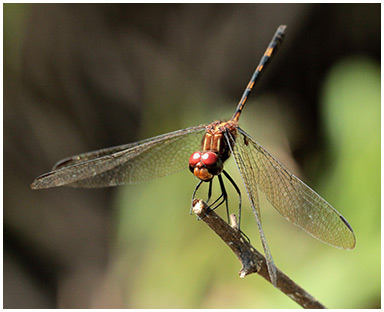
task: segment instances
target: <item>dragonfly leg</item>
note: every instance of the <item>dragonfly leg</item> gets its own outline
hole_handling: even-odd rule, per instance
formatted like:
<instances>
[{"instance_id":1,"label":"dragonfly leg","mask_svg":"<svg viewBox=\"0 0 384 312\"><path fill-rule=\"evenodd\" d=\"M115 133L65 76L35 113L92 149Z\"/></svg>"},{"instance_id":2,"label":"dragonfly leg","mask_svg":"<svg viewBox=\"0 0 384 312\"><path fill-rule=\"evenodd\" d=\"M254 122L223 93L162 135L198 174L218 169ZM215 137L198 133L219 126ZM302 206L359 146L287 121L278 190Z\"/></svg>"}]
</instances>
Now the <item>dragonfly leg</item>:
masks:
<instances>
[{"instance_id":1,"label":"dragonfly leg","mask_svg":"<svg viewBox=\"0 0 384 312\"><path fill-rule=\"evenodd\" d=\"M239 196L239 210L238 215L237 228L242 235L246 238L249 243L250 243L250 240L248 236L240 229L241 215L241 205L242 203L241 194L240 190L235 182L228 173L224 170L223 169L223 173L225 176L231 183L235 189Z\"/></svg>"},{"instance_id":2,"label":"dragonfly leg","mask_svg":"<svg viewBox=\"0 0 384 312\"><path fill-rule=\"evenodd\" d=\"M190 215L192 215L193 206L193 202L195 198L196 193L199 188L203 182L201 179L197 185L194 190L191 203Z\"/></svg>"},{"instance_id":3,"label":"dragonfly leg","mask_svg":"<svg viewBox=\"0 0 384 312\"><path fill-rule=\"evenodd\" d=\"M208 203L211 197L212 193L212 180L210 181L209 182L208 197L206 202Z\"/></svg>"},{"instance_id":4,"label":"dragonfly leg","mask_svg":"<svg viewBox=\"0 0 384 312\"><path fill-rule=\"evenodd\" d=\"M235 182L228 173L224 170L223 169L223 173L225 176L231 183L235 189L239 197L239 201L238 218L238 230L240 230L241 216L241 206L242 202L241 198L241 194L240 190Z\"/></svg>"},{"instance_id":5,"label":"dragonfly leg","mask_svg":"<svg viewBox=\"0 0 384 312\"><path fill-rule=\"evenodd\" d=\"M223 196L223 194L215 200L212 204L207 207L207 213L209 213L211 211L215 210L217 208L224 202L225 198L223 198ZM222 197L223 199L222 198L221 202L214 207L212 209L211 207L215 205ZM198 217L198 220L200 220L204 218L204 217L208 215L206 213L202 218Z\"/></svg>"},{"instance_id":6,"label":"dragonfly leg","mask_svg":"<svg viewBox=\"0 0 384 312\"><path fill-rule=\"evenodd\" d=\"M224 202L225 198L223 198L224 196L224 194L222 194L211 204L210 204L208 208L212 209L210 210L215 210L217 208ZM216 205L216 204L220 199L221 201L220 203ZM215 206L214 208L210 208L213 206Z\"/></svg>"},{"instance_id":7,"label":"dragonfly leg","mask_svg":"<svg viewBox=\"0 0 384 312\"><path fill-rule=\"evenodd\" d=\"M230 222L229 213L228 197L224 184L223 179L221 175L218 175L221 191L221 195L211 204L208 207L209 210L214 210L220 206L225 202L226 206L227 217L228 223ZM207 203L211 199L212 193L212 179L209 183L208 196ZM200 181L196 187L193 193L192 200L192 205L193 205L193 201L195 198L196 193L203 181ZM228 174L226 174L226 177L230 180L233 185L234 181L230 178ZM239 196L240 192L237 186L234 187L237 189ZM191 207L190 213L191 215L192 211L193 207Z\"/></svg>"},{"instance_id":8,"label":"dragonfly leg","mask_svg":"<svg viewBox=\"0 0 384 312\"><path fill-rule=\"evenodd\" d=\"M226 207L228 223L229 223L229 215L228 198L227 193L224 185L223 180L220 174L219 173L218 177L222 193L208 208L212 210L214 210L224 203L224 202L226 203ZM217 202L220 200L220 201L218 204Z\"/></svg>"},{"instance_id":9,"label":"dragonfly leg","mask_svg":"<svg viewBox=\"0 0 384 312\"><path fill-rule=\"evenodd\" d=\"M211 204L208 207L208 211L211 210L213 210L217 208L225 201L227 201L227 194L225 190L223 183L222 186L222 190L224 190L220 196ZM190 211L190 214L192 214L193 208L193 201L194 201L197 190L198 190L203 182L204 181L200 181L197 185L193 193L192 199L192 203ZM210 199L212 194L212 179L209 183L208 196L207 203ZM219 200L220 202L221 203L216 204ZM214 206L214 208L212 208L210 207ZM197 219L200 220L200 218Z\"/></svg>"},{"instance_id":10,"label":"dragonfly leg","mask_svg":"<svg viewBox=\"0 0 384 312\"><path fill-rule=\"evenodd\" d=\"M221 174L217 176L218 177L221 189L223 196L224 201L225 199L226 209L228 223L230 223L229 210L228 202L228 198L224 184Z\"/></svg>"}]
</instances>

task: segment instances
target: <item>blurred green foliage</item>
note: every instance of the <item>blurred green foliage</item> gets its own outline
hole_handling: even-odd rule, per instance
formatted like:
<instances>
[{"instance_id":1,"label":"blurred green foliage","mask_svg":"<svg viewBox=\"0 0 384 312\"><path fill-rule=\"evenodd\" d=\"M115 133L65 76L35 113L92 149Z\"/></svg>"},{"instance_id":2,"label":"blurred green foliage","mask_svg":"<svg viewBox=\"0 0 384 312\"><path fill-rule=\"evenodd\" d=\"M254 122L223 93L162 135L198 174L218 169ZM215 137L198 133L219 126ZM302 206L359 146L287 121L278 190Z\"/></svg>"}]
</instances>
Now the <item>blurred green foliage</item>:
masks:
<instances>
[{"instance_id":1,"label":"blurred green foliage","mask_svg":"<svg viewBox=\"0 0 384 312\"><path fill-rule=\"evenodd\" d=\"M325 80L321 102L321 113L326 145L322 151L325 161L314 165L322 168L317 177L312 177L314 188L338 209L350 223L357 237L357 247L352 251L338 250L318 242L281 218L265 200L261 201L264 227L276 264L295 281L329 308L376 308L380 295L380 67L367 59L355 58L342 61L333 67ZM120 223L116 235L116 260L113 270L125 292L126 306L136 308L298 308L293 301L256 275L240 280L237 274L241 266L228 248L201 222L196 222L196 218L188 215L191 195L197 180L186 170L177 174L139 185L133 185L123 188L117 200L118 213L115 218ZM243 220L242 227L250 236L253 244L261 250L255 222L252 218L245 194L243 189ZM261 125L251 118L252 110L248 107L249 112L243 118L241 126L253 136L254 128ZM229 162L227 169L237 181L241 181L233 164ZM229 189L232 206L236 208L236 194Z\"/></svg>"},{"instance_id":2,"label":"blurred green foliage","mask_svg":"<svg viewBox=\"0 0 384 312\"><path fill-rule=\"evenodd\" d=\"M351 253L350 259L346 262L350 281L345 285L349 290L348 308L369 308L364 306L365 298L379 296L380 284L381 244L380 237L381 203L380 127L380 100L381 96L380 77L380 70L378 65L365 58L351 58L341 62L333 69L325 86L324 99L324 117L332 167L328 171L330 176L322 181L321 189L327 193L336 207L340 207L350 222L355 232L357 239L356 249ZM341 304L335 302L338 307L342 308Z\"/></svg>"}]
</instances>

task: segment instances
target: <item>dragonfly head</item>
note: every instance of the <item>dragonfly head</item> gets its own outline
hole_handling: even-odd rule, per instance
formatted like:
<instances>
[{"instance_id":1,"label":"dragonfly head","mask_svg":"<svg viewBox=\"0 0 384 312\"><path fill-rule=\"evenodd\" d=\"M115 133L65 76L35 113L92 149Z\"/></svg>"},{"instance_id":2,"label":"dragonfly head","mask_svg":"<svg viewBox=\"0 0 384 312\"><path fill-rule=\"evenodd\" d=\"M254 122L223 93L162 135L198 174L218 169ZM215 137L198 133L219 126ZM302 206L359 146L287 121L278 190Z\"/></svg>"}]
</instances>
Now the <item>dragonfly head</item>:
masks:
<instances>
[{"instance_id":1,"label":"dragonfly head","mask_svg":"<svg viewBox=\"0 0 384 312\"><path fill-rule=\"evenodd\" d=\"M223 169L223 163L221 159L217 153L211 151L202 153L198 151L192 154L189 160L189 168L192 173L201 180L208 182L212 180L214 176L220 174Z\"/></svg>"}]
</instances>

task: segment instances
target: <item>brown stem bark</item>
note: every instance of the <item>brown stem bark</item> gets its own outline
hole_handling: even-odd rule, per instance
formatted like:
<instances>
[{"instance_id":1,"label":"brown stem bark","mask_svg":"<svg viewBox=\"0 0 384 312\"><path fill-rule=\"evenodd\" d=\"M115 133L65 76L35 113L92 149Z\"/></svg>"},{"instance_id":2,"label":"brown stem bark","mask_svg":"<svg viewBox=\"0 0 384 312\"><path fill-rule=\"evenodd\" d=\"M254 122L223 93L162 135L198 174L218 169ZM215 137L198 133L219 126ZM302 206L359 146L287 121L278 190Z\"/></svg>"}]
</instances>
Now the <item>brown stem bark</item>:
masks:
<instances>
[{"instance_id":1,"label":"brown stem bark","mask_svg":"<svg viewBox=\"0 0 384 312\"><path fill-rule=\"evenodd\" d=\"M252 273L257 273L263 277L269 282L271 282L268 271L265 257L252 246L244 237L238 229L235 216L231 215L232 226L230 225L217 215L214 211L210 210L205 202L199 199L195 199L193 203L193 212L203 221L228 245L238 258L242 265L239 275L242 278ZM304 308L315 309L326 308L321 303L293 281L290 278L277 268L277 288L288 296Z\"/></svg>"}]
</instances>

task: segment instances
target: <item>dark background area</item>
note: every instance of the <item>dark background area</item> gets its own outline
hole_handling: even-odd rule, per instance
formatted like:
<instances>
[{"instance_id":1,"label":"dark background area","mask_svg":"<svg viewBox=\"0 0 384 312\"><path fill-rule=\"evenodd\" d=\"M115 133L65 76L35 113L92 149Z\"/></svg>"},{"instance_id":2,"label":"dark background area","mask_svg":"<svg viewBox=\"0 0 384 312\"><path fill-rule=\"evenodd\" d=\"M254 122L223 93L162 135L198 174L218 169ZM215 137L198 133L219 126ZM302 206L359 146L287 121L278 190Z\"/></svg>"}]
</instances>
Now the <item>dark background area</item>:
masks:
<instances>
[{"instance_id":1,"label":"dark background area","mask_svg":"<svg viewBox=\"0 0 384 312\"><path fill-rule=\"evenodd\" d=\"M155 276L164 263L158 253L147 253L147 246L154 243L147 236L154 222L159 219L161 200L156 206L135 207L146 212L138 220L142 241L130 242L128 251L122 251L125 240L122 236L121 198L139 196L139 200L161 197L162 189L157 187L159 194L150 192L152 186L141 185L143 192L133 186L93 190L63 188L33 191L28 187L34 178L50 169L56 161L74 154L130 142L171 131L231 116L252 73L278 25L287 24L286 40L253 92L244 113L249 119L249 128L243 127L254 137L251 126L259 127L264 142L271 138L273 154L296 173L318 185L334 172L332 151L338 150L338 142L331 147L322 119L325 82L332 68L344 59L355 58L357 64L362 64L361 59L368 60L379 72L381 59L381 27L380 4L52 4L4 4L4 220L3 279L5 308L152 308L279 307L273 296L283 297L277 290L269 289L273 302L266 303L254 297L266 283L249 290L249 303L241 302L243 293L228 303L217 299L232 293L229 277L219 278L213 269L207 275L185 262L184 270L193 271L195 287L182 272L189 289L195 289L193 299L176 293L171 288L165 296L166 287L153 280L167 280L169 276ZM195 180L186 174L191 186L181 188L185 205L173 207L168 213L188 220L188 228L182 225L183 235L169 227L163 243L172 245L176 236L185 237L185 254L194 253L206 266L215 262L200 255L205 240L191 247L191 229L197 226L188 215L189 200ZM364 256L374 258L375 287L369 294L346 292L344 303L334 303L336 307L363 308L380 308L380 252ZM379 200L365 205L366 211L372 211L371 222L364 225L375 231L370 238L380 251L380 179L365 175L360 181L375 180L374 198ZM135 272L134 260L156 258L156 267L146 281ZM339 207L353 227L361 220L354 207ZM323 285L314 278L312 282L324 289L339 279L330 268ZM347 154L352 160L365 146L371 135L355 142L356 152ZM238 282L237 272L225 268L224 273ZM381 162L365 160L362 165L375 165L379 174ZM283 264L285 256L275 247L272 252ZM258 124L252 117L252 112L258 112L263 121ZM360 105L368 111L369 101L363 97ZM120 279L126 270L132 273L123 283ZM363 239L356 233L358 246L364 246ZM335 184L334 191L343 188L342 180ZM179 262L177 249L175 256L164 259ZM223 246L223 257L233 257ZM284 300L281 307L296 307ZM369 125L381 126L376 117ZM164 192L172 185L162 181ZM221 278L226 286L214 287ZM354 284L344 279L339 285ZM339 193L325 198L341 198ZM380 113L380 101L374 106ZM352 143L356 136L344 140ZM374 136L380 138L374 127Z\"/></svg>"}]
</instances>

